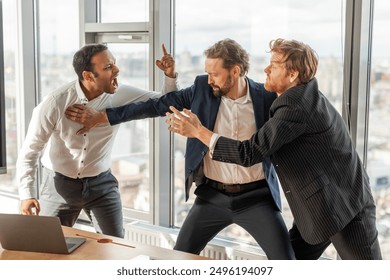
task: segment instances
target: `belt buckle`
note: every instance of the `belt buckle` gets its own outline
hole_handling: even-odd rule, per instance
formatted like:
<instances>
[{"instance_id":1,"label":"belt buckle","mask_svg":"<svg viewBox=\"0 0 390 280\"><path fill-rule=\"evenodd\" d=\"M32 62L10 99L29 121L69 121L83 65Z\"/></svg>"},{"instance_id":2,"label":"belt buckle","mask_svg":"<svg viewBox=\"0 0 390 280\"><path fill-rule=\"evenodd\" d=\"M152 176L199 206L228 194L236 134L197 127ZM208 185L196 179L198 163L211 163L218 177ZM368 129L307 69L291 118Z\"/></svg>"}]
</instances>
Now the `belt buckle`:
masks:
<instances>
[{"instance_id":1,"label":"belt buckle","mask_svg":"<svg viewBox=\"0 0 390 280\"><path fill-rule=\"evenodd\" d=\"M228 185L223 185L224 192L225 191L229 193L237 193L241 191L241 187L240 184L232 184Z\"/></svg>"}]
</instances>

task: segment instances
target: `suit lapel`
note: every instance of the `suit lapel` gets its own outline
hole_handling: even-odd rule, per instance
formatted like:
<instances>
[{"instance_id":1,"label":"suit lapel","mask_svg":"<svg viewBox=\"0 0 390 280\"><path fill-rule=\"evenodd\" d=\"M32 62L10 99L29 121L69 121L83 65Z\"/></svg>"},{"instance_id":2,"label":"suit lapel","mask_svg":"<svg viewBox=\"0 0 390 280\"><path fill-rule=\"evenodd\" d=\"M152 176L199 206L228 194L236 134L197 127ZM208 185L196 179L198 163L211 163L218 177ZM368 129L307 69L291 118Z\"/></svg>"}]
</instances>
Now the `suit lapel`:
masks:
<instances>
[{"instance_id":1,"label":"suit lapel","mask_svg":"<svg viewBox=\"0 0 390 280\"><path fill-rule=\"evenodd\" d=\"M218 113L221 100L221 98L219 97L215 97L212 92L210 89L210 91L211 99L209 111L209 118L207 121L207 128L213 131L214 129L216 118Z\"/></svg>"},{"instance_id":2,"label":"suit lapel","mask_svg":"<svg viewBox=\"0 0 390 280\"><path fill-rule=\"evenodd\" d=\"M264 101L263 96L260 92L260 91L255 88L256 86L252 80L251 79L247 79L249 86L250 93L254 110L254 112L256 124L257 129L259 129L263 126L264 122Z\"/></svg>"}]
</instances>

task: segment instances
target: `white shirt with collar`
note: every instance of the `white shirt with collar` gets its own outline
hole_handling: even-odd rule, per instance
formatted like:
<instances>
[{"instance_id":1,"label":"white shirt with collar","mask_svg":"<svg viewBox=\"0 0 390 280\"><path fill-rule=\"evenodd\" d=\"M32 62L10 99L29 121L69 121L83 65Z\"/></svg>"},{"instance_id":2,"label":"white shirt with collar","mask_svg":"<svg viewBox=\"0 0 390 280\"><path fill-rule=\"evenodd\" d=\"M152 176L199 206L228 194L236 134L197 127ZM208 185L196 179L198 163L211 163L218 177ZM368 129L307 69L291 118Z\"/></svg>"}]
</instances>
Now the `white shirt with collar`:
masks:
<instances>
[{"instance_id":1,"label":"white shirt with collar","mask_svg":"<svg viewBox=\"0 0 390 280\"><path fill-rule=\"evenodd\" d=\"M69 106L82 103L98 111L102 111L110 107L116 107L133 102L144 101L178 89L177 78L173 79L165 76L163 89L160 93L141 89L125 85L120 85L114 94L105 93L90 101L86 98L78 81L71 82L47 96L42 101L33 111L27 134L17 161L17 175L20 199L37 198L36 174L39 158L42 154L41 163L47 168L72 178L82 178L95 176L111 168L111 153L115 137L119 129L119 125L112 126L108 125L96 127L83 135L76 135L77 130L82 129L82 125L67 119L64 112Z\"/></svg>"},{"instance_id":2,"label":"white shirt with collar","mask_svg":"<svg viewBox=\"0 0 390 280\"><path fill-rule=\"evenodd\" d=\"M255 120L253 105L248 86L246 95L234 100L224 96L222 97L217 116L214 128L214 133L210 142L210 148L208 154L204 158L204 173L207 178L227 184L241 184L248 183L264 179L264 171L261 162L250 167L245 167L235 164L216 161L212 160L212 154L216 141L220 135L233 139L242 141L250 138L257 130Z\"/></svg>"}]
</instances>

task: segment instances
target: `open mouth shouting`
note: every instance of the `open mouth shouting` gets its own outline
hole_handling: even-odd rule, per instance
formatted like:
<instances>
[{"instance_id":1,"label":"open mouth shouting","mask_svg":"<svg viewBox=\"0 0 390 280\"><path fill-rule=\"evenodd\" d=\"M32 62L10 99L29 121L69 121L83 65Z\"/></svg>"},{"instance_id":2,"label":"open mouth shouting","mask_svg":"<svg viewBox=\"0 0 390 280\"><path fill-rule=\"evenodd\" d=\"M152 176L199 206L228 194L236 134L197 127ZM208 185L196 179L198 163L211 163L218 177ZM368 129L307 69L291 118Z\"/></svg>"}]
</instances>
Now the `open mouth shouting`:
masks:
<instances>
[{"instance_id":1,"label":"open mouth shouting","mask_svg":"<svg viewBox=\"0 0 390 280\"><path fill-rule=\"evenodd\" d=\"M111 83L112 87L116 90L118 87L118 79L117 81L118 74L112 79Z\"/></svg>"}]
</instances>

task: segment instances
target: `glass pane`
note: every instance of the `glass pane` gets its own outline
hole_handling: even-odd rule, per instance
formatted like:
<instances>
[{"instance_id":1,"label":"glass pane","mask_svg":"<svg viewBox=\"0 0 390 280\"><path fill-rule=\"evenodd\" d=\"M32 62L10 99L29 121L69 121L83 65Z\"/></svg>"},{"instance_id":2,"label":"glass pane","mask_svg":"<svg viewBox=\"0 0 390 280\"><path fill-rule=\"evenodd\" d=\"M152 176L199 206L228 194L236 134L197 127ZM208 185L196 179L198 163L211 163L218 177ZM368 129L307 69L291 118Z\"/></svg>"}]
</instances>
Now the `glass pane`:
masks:
<instances>
[{"instance_id":1,"label":"glass pane","mask_svg":"<svg viewBox=\"0 0 390 280\"><path fill-rule=\"evenodd\" d=\"M149 22L149 0L129 0L125 1L121 0L101 0L101 22L105 23L112 22Z\"/></svg>"},{"instance_id":2,"label":"glass pane","mask_svg":"<svg viewBox=\"0 0 390 280\"><path fill-rule=\"evenodd\" d=\"M79 48L79 29L78 0L71 0L67 1L57 0L39 0L39 49L40 63L39 67L40 71L40 93L42 97L50 93L65 84L77 78L72 65L73 55Z\"/></svg>"},{"instance_id":3,"label":"glass pane","mask_svg":"<svg viewBox=\"0 0 390 280\"><path fill-rule=\"evenodd\" d=\"M390 25L390 3L385 0L376 0L374 7L373 40L370 97L369 124L369 132L367 162L367 169L377 206L377 225L379 233L379 239L383 257L385 259L390 259L390 145L388 140L390 139L390 131L389 127L390 119L390 56L388 50L388 29Z\"/></svg>"},{"instance_id":4,"label":"glass pane","mask_svg":"<svg viewBox=\"0 0 390 280\"><path fill-rule=\"evenodd\" d=\"M6 142L6 150L7 172L8 173L0 175L0 190L16 194L18 192L16 184L14 183L16 167L15 169L18 152L18 145L17 115L18 101L18 89L16 79L18 68L16 61L17 51L17 32L16 17L17 13L16 6L16 1L12 0L2 0L3 18L3 33L4 55L4 71L5 105Z\"/></svg>"},{"instance_id":5,"label":"glass pane","mask_svg":"<svg viewBox=\"0 0 390 280\"><path fill-rule=\"evenodd\" d=\"M237 0L218 0L214 1L202 0L187 1L176 1L176 20L175 53L177 70L180 74L180 85L184 87L192 84L196 75L204 73L204 62L203 51L219 40L227 38L234 39L244 47L250 54L251 68L247 76L257 81L264 82L265 78L264 68L268 65L270 57L268 52L270 40L280 37L288 39L295 39L307 43L318 53L320 60L317 76L321 91L325 94L337 109L341 112L343 72L343 21L345 10L345 1L334 0L326 1L314 1L309 5L303 0L266 1L249 0L237 10ZM184 163L185 139L175 134L175 197L176 204L175 217L175 225L180 227L193 202L194 196L192 193L189 202L185 203L183 198L184 180ZM230 226L222 232L223 236L254 242L252 238L248 233L237 226ZM283 213L287 226L291 226L292 218L287 202L283 201ZM335 256L333 249L329 248L327 254L334 258ZM187 15L189 10L193 16ZM326 13L322 11L332 11L332 13ZM199 17L203 18L200 22Z\"/></svg>"},{"instance_id":6,"label":"glass pane","mask_svg":"<svg viewBox=\"0 0 390 280\"><path fill-rule=\"evenodd\" d=\"M123 207L133 209L149 212L150 167L149 154L149 144L150 140L149 135L149 119L133 121L121 124L120 128L115 140L112 155L112 170L119 182L119 187L122 199ZM108 47L116 59L120 72L118 79L120 83L126 84L145 89L149 88L149 44L117 44L109 43Z\"/></svg>"}]
</instances>

